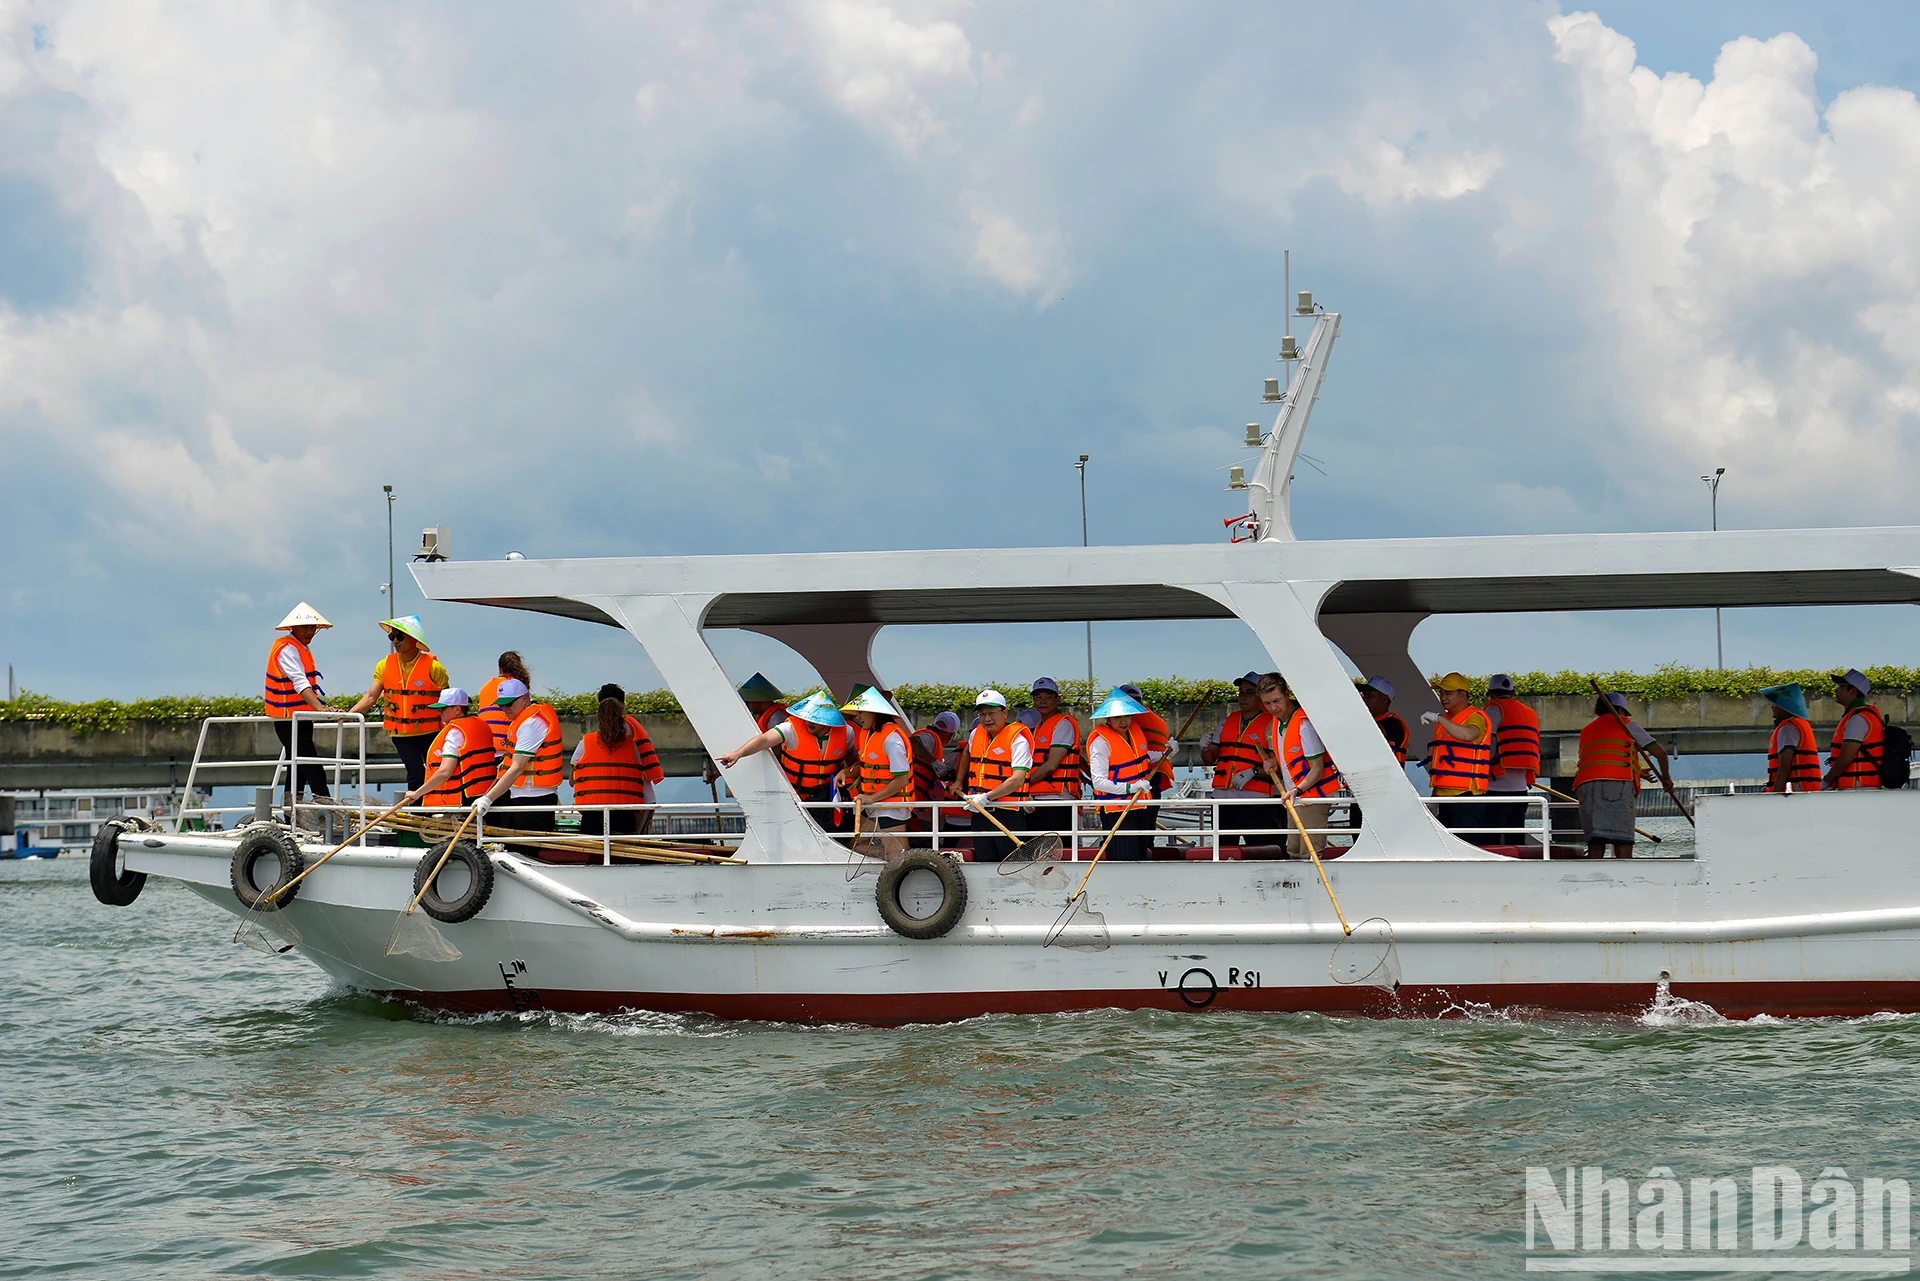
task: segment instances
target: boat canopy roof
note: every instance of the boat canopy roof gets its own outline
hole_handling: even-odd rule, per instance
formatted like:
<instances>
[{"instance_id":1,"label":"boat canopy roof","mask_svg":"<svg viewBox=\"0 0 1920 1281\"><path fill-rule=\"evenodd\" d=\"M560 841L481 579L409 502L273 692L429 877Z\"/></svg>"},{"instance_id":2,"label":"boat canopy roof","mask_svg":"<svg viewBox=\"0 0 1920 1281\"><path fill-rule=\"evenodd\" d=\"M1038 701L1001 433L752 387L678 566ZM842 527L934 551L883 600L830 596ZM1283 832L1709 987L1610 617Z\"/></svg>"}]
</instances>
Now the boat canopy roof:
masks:
<instances>
[{"instance_id":1,"label":"boat canopy roof","mask_svg":"<svg viewBox=\"0 0 1920 1281\"><path fill-rule=\"evenodd\" d=\"M1234 615L1209 589L1238 580L1330 584L1320 614L1410 613L1447 614L1761 606L1920 603L1920 527L1316 541L1177 546L975 549L415 563L414 577L430 599L516 608L618 625L594 598L672 595L698 607L700 626L744 628L827 623L927 624L1227 618Z\"/></svg>"}]
</instances>

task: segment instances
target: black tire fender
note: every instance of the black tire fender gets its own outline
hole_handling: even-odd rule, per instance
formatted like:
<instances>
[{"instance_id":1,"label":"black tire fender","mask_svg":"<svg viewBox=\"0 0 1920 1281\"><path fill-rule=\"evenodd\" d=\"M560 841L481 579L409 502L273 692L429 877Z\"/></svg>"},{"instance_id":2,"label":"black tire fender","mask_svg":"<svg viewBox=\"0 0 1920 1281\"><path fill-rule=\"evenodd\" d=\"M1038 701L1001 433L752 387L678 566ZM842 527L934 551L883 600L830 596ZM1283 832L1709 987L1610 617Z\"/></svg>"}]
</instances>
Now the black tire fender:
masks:
<instances>
[{"instance_id":1,"label":"black tire fender","mask_svg":"<svg viewBox=\"0 0 1920 1281\"><path fill-rule=\"evenodd\" d=\"M462 840L452 846L451 852L446 841L437 843L427 850L417 864L413 880L413 894L420 897L420 909L438 921L451 924L467 921L480 912L490 899L494 883L494 868L491 858L470 841ZM438 880L429 888L427 879L441 863L442 855L446 855L446 866L439 871L441 876L458 865L464 865L468 874L467 889L450 899L439 893Z\"/></svg>"},{"instance_id":2,"label":"black tire fender","mask_svg":"<svg viewBox=\"0 0 1920 1281\"><path fill-rule=\"evenodd\" d=\"M101 904L119 907L128 906L137 899L147 879L146 874L124 870L119 858L119 839L128 829L139 830L128 819L113 819L103 824L95 837L90 854L90 883L93 894Z\"/></svg>"},{"instance_id":3,"label":"black tire fender","mask_svg":"<svg viewBox=\"0 0 1920 1281\"><path fill-rule=\"evenodd\" d=\"M276 911L297 896L298 886L269 900L267 896L300 874L304 866L304 858L293 835L282 827L257 824L246 829L237 844L230 863L230 882L237 897L248 910ZM278 875L270 884L261 885L255 875L258 864L267 857L277 859L279 867Z\"/></svg>"},{"instance_id":4,"label":"black tire fender","mask_svg":"<svg viewBox=\"0 0 1920 1281\"><path fill-rule=\"evenodd\" d=\"M966 909L968 898L967 881L952 857L928 850L911 849L887 861L880 873L875 891L878 910L884 922L897 933L908 939L928 940L944 937L959 923ZM938 907L928 916L919 916L908 910L902 891L909 888L908 878L917 872L927 872L939 881L943 895ZM925 878L915 878L922 886Z\"/></svg>"}]
</instances>

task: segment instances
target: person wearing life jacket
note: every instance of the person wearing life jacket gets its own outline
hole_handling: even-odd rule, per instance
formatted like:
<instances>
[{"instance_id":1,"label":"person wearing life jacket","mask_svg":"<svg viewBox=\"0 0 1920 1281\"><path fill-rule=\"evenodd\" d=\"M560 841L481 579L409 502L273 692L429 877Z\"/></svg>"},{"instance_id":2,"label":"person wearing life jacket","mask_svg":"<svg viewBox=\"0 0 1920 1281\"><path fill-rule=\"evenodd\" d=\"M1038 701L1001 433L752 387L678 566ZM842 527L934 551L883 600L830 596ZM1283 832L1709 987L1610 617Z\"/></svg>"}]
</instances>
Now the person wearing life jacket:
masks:
<instances>
[{"instance_id":1,"label":"person wearing life jacket","mask_svg":"<svg viewBox=\"0 0 1920 1281\"><path fill-rule=\"evenodd\" d=\"M1157 813L1151 803L1154 762L1138 722L1147 709L1121 688L1114 688L1092 714L1094 727L1087 738L1087 776L1107 828L1117 826L1104 858L1121 861L1142 861L1150 859L1154 836L1147 834L1157 830ZM1131 810L1127 808L1129 800L1136 802Z\"/></svg>"},{"instance_id":2,"label":"person wearing life jacket","mask_svg":"<svg viewBox=\"0 0 1920 1281\"><path fill-rule=\"evenodd\" d=\"M264 709L290 762L296 755L301 761L297 770L289 770L285 803L292 808L303 790L310 789L315 799L331 799L323 767L318 762L312 720L300 719L296 735L294 712L329 712L320 683L321 677L310 648L317 631L334 626L303 600L274 629L286 633L271 644L265 668Z\"/></svg>"},{"instance_id":3,"label":"person wearing life jacket","mask_svg":"<svg viewBox=\"0 0 1920 1281\"><path fill-rule=\"evenodd\" d=\"M1771 705L1774 724L1768 747L1768 792L1779 793L1820 791L1822 782L1820 756L1803 688L1796 682L1761 688L1760 695Z\"/></svg>"},{"instance_id":4,"label":"person wearing life jacket","mask_svg":"<svg viewBox=\"0 0 1920 1281\"><path fill-rule=\"evenodd\" d=\"M521 655L516 651L504 651L497 659L497 675L484 683L475 697L476 713L494 729L496 750L503 759L511 754L510 737L511 716L497 703L499 686L506 680L515 678L531 689L531 674Z\"/></svg>"},{"instance_id":5,"label":"person wearing life jacket","mask_svg":"<svg viewBox=\"0 0 1920 1281\"><path fill-rule=\"evenodd\" d=\"M1173 758L1180 744L1171 737L1171 729L1165 719L1147 703L1140 687L1130 682L1117 687L1145 709L1135 720L1134 725L1141 730L1146 740L1150 757L1155 762L1152 795L1157 800L1173 787Z\"/></svg>"},{"instance_id":6,"label":"person wearing life jacket","mask_svg":"<svg viewBox=\"0 0 1920 1281\"><path fill-rule=\"evenodd\" d=\"M979 719L960 758L967 774L960 785L964 787L966 804L984 815L989 806L999 812L994 816L1017 833L1026 823L1021 812L1026 796L1026 781L1033 765L1033 743L1030 729L1009 717L1006 699L998 690L983 689L974 703ZM973 859L978 862L1002 862L1014 849L1015 840L988 823L984 833L978 824L973 841Z\"/></svg>"},{"instance_id":7,"label":"person wearing life jacket","mask_svg":"<svg viewBox=\"0 0 1920 1281\"><path fill-rule=\"evenodd\" d=\"M1220 725L1202 738L1200 746L1202 762L1213 767L1212 796L1236 803L1219 806L1219 845L1241 844L1241 833L1249 831L1268 833L1259 842L1269 841L1285 821L1284 811L1275 805L1247 803L1250 798L1269 799L1275 795L1272 783L1265 777L1260 758L1261 747L1270 729L1271 718L1264 710L1258 693L1262 674L1250 671L1235 681L1238 705Z\"/></svg>"},{"instance_id":8,"label":"person wearing life jacket","mask_svg":"<svg viewBox=\"0 0 1920 1281\"><path fill-rule=\"evenodd\" d=\"M497 778L498 760L490 725L471 710L471 696L455 686L441 691L432 708L438 713L441 726L429 749L429 759L436 767L418 790L408 791L402 798L402 804L435 807L464 807L482 796Z\"/></svg>"},{"instance_id":9,"label":"person wearing life jacket","mask_svg":"<svg viewBox=\"0 0 1920 1281\"><path fill-rule=\"evenodd\" d=\"M862 830L883 833L905 831L913 815L911 803L917 800L914 784L913 748L897 707L883 690L866 686L838 709L854 724L855 754L841 773L840 784L843 795L859 797L862 809Z\"/></svg>"},{"instance_id":10,"label":"person wearing life jacket","mask_svg":"<svg viewBox=\"0 0 1920 1281\"><path fill-rule=\"evenodd\" d=\"M1025 789L1033 801L1032 816L1040 829L1055 829L1071 826L1071 813L1064 803L1081 797L1084 763L1080 726L1071 714L1063 710L1056 680L1044 676L1032 682L1031 697L1036 718L1030 726L1034 758Z\"/></svg>"},{"instance_id":11,"label":"person wearing life jacket","mask_svg":"<svg viewBox=\"0 0 1920 1281\"><path fill-rule=\"evenodd\" d=\"M914 796L920 802L940 802L950 799L947 784L953 777L953 765L948 759L948 747L960 728L959 716L950 711L942 711L926 726L911 732L908 737L911 750ZM955 827L970 828L973 813L963 806L937 806L942 831ZM925 833L931 829L934 807L916 808L908 826L910 831ZM932 848L931 835L910 837L909 845L916 848Z\"/></svg>"},{"instance_id":12,"label":"person wearing life jacket","mask_svg":"<svg viewBox=\"0 0 1920 1281\"><path fill-rule=\"evenodd\" d=\"M438 718L430 708L441 690L453 684L439 659L427 649L421 622L417 615L382 621L393 651L375 665L373 679L365 694L349 709L355 713L365 712L377 702L383 703L382 719L387 733L403 763L408 791L418 790L425 779L428 748L438 731Z\"/></svg>"},{"instance_id":13,"label":"person wearing life jacket","mask_svg":"<svg viewBox=\"0 0 1920 1281\"><path fill-rule=\"evenodd\" d=\"M1879 709L1867 699L1872 689L1868 678L1856 668L1835 677L1835 695L1844 710L1830 743L1825 785L1828 790L1877 789L1881 787L1879 769L1885 736L1885 721Z\"/></svg>"},{"instance_id":14,"label":"person wearing life jacket","mask_svg":"<svg viewBox=\"0 0 1920 1281\"><path fill-rule=\"evenodd\" d=\"M1333 799L1342 788L1341 776L1315 730L1281 677L1271 674L1263 678L1258 690L1269 719L1268 737L1263 746L1263 770L1269 771L1287 785L1282 795L1293 803L1301 823L1314 837L1317 845L1324 845ZM1310 859L1307 838L1295 827L1289 831L1285 843L1289 858Z\"/></svg>"},{"instance_id":15,"label":"person wearing life jacket","mask_svg":"<svg viewBox=\"0 0 1920 1281\"><path fill-rule=\"evenodd\" d=\"M1435 683L1443 711L1422 713L1421 722L1432 727L1426 764L1432 795L1439 797L1479 797L1485 794L1490 779L1492 758L1491 725L1487 715L1471 703L1471 684L1463 674L1453 671ZM1477 845L1497 844L1497 835L1477 830L1485 827L1483 802L1463 801L1434 807L1443 826L1462 830L1462 839Z\"/></svg>"},{"instance_id":16,"label":"person wearing life jacket","mask_svg":"<svg viewBox=\"0 0 1920 1281\"><path fill-rule=\"evenodd\" d=\"M1485 825L1503 829L1492 837L1492 844L1517 844L1524 841L1528 805L1524 798L1538 777L1541 760L1539 719L1533 708L1517 699L1511 674L1501 673L1488 677L1487 697L1482 709L1491 727L1493 756L1487 794L1482 811Z\"/></svg>"},{"instance_id":17,"label":"person wearing life jacket","mask_svg":"<svg viewBox=\"0 0 1920 1281\"><path fill-rule=\"evenodd\" d=\"M766 731L785 718L788 713L782 692L760 672L756 672L738 687L737 691L761 731Z\"/></svg>"},{"instance_id":18,"label":"person wearing life jacket","mask_svg":"<svg viewBox=\"0 0 1920 1281\"><path fill-rule=\"evenodd\" d=\"M624 691L617 683L607 683L600 687L596 729L584 735L571 756L573 803L581 808L581 835L640 835L651 831L657 784L665 778L651 738L638 719L627 712ZM613 809L591 808L600 806L618 806Z\"/></svg>"},{"instance_id":19,"label":"person wearing life jacket","mask_svg":"<svg viewBox=\"0 0 1920 1281\"><path fill-rule=\"evenodd\" d=\"M526 832L547 833L555 831L559 789L563 780L562 735L558 714L550 705L533 702L525 683L511 678L501 682L495 699L509 712L511 753L501 759L498 777L474 804L475 811L483 816L499 806L492 819L493 826ZM538 857L539 846L515 846L518 851Z\"/></svg>"},{"instance_id":20,"label":"person wearing life jacket","mask_svg":"<svg viewBox=\"0 0 1920 1281\"><path fill-rule=\"evenodd\" d=\"M714 758L721 768L731 768L741 760L764 751L772 751L801 802L822 803L837 800L834 781L852 751L852 737L845 717L824 691L816 691L791 706L786 718L745 741L737 749ZM838 811L811 808L809 812L823 828L837 826Z\"/></svg>"},{"instance_id":21,"label":"person wearing life jacket","mask_svg":"<svg viewBox=\"0 0 1920 1281\"><path fill-rule=\"evenodd\" d=\"M1574 787L1590 858L1602 858L1610 844L1616 858L1632 858L1635 835L1636 801L1644 770L1642 756L1658 761L1663 773L1667 767L1667 753L1629 714L1625 696L1616 692L1595 699L1595 717L1582 729L1579 742L1579 761Z\"/></svg>"},{"instance_id":22,"label":"person wearing life jacket","mask_svg":"<svg viewBox=\"0 0 1920 1281\"><path fill-rule=\"evenodd\" d=\"M1390 710L1395 688L1391 679L1384 676L1374 676L1356 686L1363 702L1400 765L1404 767L1408 760L1409 729L1404 719ZM1347 827L1357 830L1362 826L1363 818L1361 804L1353 799L1347 807Z\"/></svg>"}]
</instances>

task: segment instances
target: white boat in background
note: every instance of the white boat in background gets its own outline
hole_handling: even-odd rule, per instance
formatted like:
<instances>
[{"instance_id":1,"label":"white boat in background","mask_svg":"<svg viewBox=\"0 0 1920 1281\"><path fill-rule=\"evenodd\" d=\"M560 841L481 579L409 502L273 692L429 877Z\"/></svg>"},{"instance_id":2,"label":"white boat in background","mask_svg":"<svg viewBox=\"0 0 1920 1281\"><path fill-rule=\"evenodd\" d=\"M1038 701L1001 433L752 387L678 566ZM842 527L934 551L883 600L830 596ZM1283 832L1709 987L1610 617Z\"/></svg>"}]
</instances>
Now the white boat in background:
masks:
<instances>
[{"instance_id":1,"label":"white boat in background","mask_svg":"<svg viewBox=\"0 0 1920 1281\"><path fill-rule=\"evenodd\" d=\"M1920 795L1911 791L1713 796L1701 801L1693 856L1626 861L1500 857L1443 827L1387 748L1340 659L1395 680L1403 717L1438 707L1406 645L1415 625L1433 614L1915 602L1920 595L1920 528L1297 541L1288 522L1288 481L1340 324L1301 298L1315 326L1277 405L1233 544L1191 546L1032 548L416 564L415 577L429 598L548 613L627 630L663 675L707 747L723 752L756 731L704 634L723 627L755 631L791 645L841 694L855 681L884 686L870 647L885 625L1239 618L1289 679L1365 816L1322 883L1311 863L1228 858L1209 840L1220 802L1173 802L1199 816L1198 842L1182 860L1098 865L1086 890L1105 917L1104 939L1048 941L1083 867L1019 874L933 855L897 855L880 876L849 878L847 847L821 830L766 754L744 759L725 773L747 825L724 863L555 866L491 847L478 868L457 867L441 899L481 903L465 920L442 914L447 960L387 952L396 917L423 871L420 851L356 844L308 877L274 918L298 951L343 984L445 1010L693 1011L732 1018L890 1023L1108 1007L1431 1014L1479 1005L1584 1011L1641 1010L1662 987L1733 1016L1920 1011ZM241 833L126 831L96 851L96 886L127 899L145 874L175 878L238 915L235 848ZM286 872L269 858L247 875L256 893ZM297 833L302 864L326 849Z\"/></svg>"}]
</instances>

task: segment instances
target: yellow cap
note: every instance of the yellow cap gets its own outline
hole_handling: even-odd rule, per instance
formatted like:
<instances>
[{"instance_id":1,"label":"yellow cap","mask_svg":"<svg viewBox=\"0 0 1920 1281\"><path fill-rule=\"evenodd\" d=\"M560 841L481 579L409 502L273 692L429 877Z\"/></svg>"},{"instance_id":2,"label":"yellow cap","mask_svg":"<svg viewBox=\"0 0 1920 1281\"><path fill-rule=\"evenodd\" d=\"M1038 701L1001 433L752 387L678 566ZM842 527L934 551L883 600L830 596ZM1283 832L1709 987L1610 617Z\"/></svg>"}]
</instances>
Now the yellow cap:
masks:
<instances>
[{"instance_id":1,"label":"yellow cap","mask_svg":"<svg viewBox=\"0 0 1920 1281\"><path fill-rule=\"evenodd\" d=\"M1463 674L1456 672L1451 672L1440 678L1434 687L1443 692L1454 691L1470 691L1471 683Z\"/></svg>"}]
</instances>

